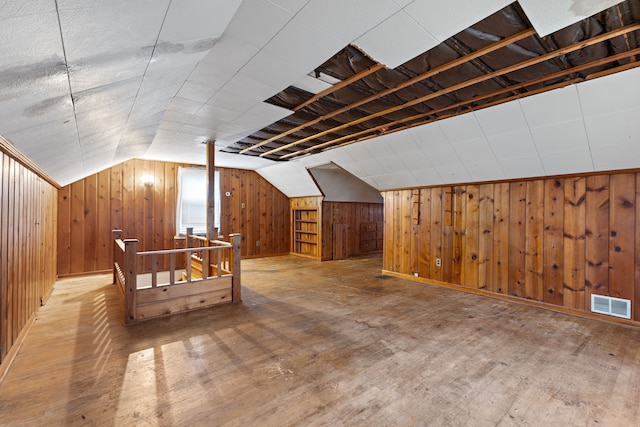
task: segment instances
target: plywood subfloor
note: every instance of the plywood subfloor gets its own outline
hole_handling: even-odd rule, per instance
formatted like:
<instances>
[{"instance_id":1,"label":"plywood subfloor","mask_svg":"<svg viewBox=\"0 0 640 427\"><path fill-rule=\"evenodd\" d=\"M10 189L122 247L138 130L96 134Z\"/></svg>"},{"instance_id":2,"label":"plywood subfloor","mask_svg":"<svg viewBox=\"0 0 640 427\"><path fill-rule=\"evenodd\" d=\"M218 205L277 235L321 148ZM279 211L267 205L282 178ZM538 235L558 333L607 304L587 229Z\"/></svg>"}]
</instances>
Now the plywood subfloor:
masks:
<instances>
[{"instance_id":1,"label":"plywood subfloor","mask_svg":"<svg viewBox=\"0 0 640 427\"><path fill-rule=\"evenodd\" d=\"M580 318L391 277L380 276L381 258L321 262L295 257L243 260L243 303L213 308L127 327L122 326L122 312L109 275L59 281L48 304L44 307L0 388L0 425L235 426L412 426L631 426L640 423L640 329Z\"/></svg>"}]
</instances>

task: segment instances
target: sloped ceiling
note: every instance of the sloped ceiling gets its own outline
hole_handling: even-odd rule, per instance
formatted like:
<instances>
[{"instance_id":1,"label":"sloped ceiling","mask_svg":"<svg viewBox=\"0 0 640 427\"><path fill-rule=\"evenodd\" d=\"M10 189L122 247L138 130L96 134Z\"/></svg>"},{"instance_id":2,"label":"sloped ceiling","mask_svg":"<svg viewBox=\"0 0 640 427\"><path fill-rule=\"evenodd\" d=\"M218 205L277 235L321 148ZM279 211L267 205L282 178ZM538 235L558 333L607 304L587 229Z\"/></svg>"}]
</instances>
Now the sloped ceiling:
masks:
<instances>
[{"instance_id":1,"label":"sloped ceiling","mask_svg":"<svg viewBox=\"0 0 640 427\"><path fill-rule=\"evenodd\" d=\"M351 43L374 61L392 69L441 44L455 34L510 5L511 1L351 0L116 0L36 0L27 2L3 0L0 9L0 133L62 185L133 157L203 164L205 157L204 141L216 141L218 166L255 169L289 196L320 194L305 168L331 161L378 189L640 167L639 115L640 71L634 67L639 55L631 55L625 71L380 136L285 162L277 162L251 153L237 154L228 147L293 114L293 110L265 101L293 86L314 95L331 86L313 77L313 71ZM601 0L520 0L518 4L540 37L552 33L622 2ZM622 4L637 21L639 0L626 0ZM635 29L626 36L634 43L640 35Z\"/></svg>"}]
</instances>

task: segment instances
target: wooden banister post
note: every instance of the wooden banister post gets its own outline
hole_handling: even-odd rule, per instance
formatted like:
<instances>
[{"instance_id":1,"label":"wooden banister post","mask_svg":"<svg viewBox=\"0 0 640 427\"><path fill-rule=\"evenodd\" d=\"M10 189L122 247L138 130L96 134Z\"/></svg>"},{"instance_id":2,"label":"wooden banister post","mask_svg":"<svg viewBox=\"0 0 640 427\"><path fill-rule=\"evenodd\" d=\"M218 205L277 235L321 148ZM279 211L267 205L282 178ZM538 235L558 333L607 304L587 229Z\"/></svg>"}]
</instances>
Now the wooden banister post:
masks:
<instances>
[{"instance_id":1,"label":"wooden banister post","mask_svg":"<svg viewBox=\"0 0 640 427\"><path fill-rule=\"evenodd\" d=\"M186 247L192 247L193 245L193 227L188 227L186 230Z\"/></svg>"},{"instance_id":2,"label":"wooden banister post","mask_svg":"<svg viewBox=\"0 0 640 427\"><path fill-rule=\"evenodd\" d=\"M117 277L116 279L117 272L115 267L115 263L117 259L117 251L119 251L116 241L121 239L122 237L122 230L117 229L113 229L115 230L112 230L113 242L113 246L112 250L113 252L112 256L113 266L112 264L113 272L113 284L117 284L116 283Z\"/></svg>"},{"instance_id":3,"label":"wooden banister post","mask_svg":"<svg viewBox=\"0 0 640 427\"><path fill-rule=\"evenodd\" d=\"M230 241L232 245L232 302L237 303L241 302L241 234L230 234Z\"/></svg>"},{"instance_id":4,"label":"wooden banister post","mask_svg":"<svg viewBox=\"0 0 640 427\"><path fill-rule=\"evenodd\" d=\"M125 324L135 323L137 319L137 300L136 296L137 286L137 253L138 239L127 239L123 241L125 245L124 264L125 284L126 286L124 294L125 298L125 308L124 312L125 318Z\"/></svg>"}]
</instances>

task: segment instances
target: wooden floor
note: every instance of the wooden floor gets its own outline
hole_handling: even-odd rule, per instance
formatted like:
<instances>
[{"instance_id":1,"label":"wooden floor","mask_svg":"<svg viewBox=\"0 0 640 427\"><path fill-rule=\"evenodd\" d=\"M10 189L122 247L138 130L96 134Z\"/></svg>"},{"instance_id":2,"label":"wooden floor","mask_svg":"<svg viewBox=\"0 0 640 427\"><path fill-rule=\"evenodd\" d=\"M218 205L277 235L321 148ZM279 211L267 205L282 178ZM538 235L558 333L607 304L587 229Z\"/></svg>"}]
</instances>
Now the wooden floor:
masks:
<instances>
[{"instance_id":1,"label":"wooden floor","mask_svg":"<svg viewBox=\"0 0 640 427\"><path fill-rule=\"evenodd\" d=\"M126 327L122 326L122 312L110 275L60 281L39 316L0 388L0 425L235 426L417 426L640 426L640 329L574 317L513 303L380 275L381 258L375 258L321 263L293 256L243 261L243 304L228 305Z\"/></svg>"}]
</instances>

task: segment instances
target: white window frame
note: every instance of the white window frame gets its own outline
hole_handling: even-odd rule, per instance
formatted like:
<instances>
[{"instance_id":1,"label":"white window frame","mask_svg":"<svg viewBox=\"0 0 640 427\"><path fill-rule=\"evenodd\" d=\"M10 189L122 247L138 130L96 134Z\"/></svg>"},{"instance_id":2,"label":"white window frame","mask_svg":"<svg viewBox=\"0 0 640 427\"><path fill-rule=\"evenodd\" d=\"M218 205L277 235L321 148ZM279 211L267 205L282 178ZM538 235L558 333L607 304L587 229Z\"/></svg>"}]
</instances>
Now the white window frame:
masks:
<instances>
[{"instance_id":1,"label":"white window frame","mask_svg":"<svg viewBox=\"0 0 640 427\"><path fill-rule=\"evenodd\" d=\"M196 167L179 167L178 176L178 190L176 220L176 230L178 236L185 236L187 227L194 227L193 234L206 235L207 230L206 223L207 190L206 185L206 168ZM214 181L214 226L220 231L221 204L220 203L220 172L216 169ZM190 213L189 209L194 209Z\"/></svg>"}]
</instances>

